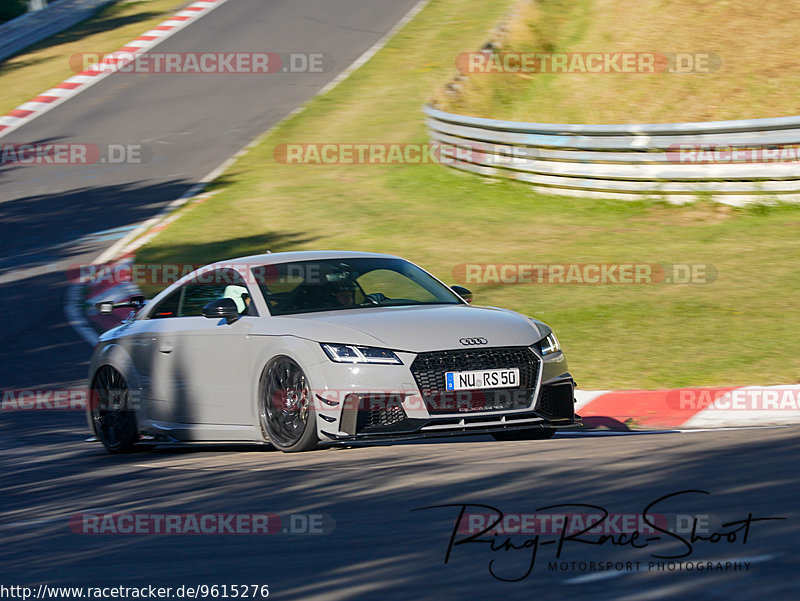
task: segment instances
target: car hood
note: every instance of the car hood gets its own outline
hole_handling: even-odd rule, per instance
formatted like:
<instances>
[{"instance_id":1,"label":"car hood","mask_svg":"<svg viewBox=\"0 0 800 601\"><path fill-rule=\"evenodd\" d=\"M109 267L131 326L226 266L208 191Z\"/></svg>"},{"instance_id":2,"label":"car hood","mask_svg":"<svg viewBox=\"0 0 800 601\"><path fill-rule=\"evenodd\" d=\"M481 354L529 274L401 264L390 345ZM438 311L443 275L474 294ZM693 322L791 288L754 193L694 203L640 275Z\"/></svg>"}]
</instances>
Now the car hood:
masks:
<instances>
[{"instance_id":1,"label":"car hood","mask_svg":"<svg viewBox=\"0 0 800 601\"><path fill-rule=\"evenodd\" d=\"M482 307L467 305L434 305L436 306L382 307L334 311L288 316L270 319L283 322L287 333L323 342L370 345L411 352L460 348L467 346L460 340L468 338L484 338L487 346L525 346L533 344L551 332L546 325L509 310L491 307Z\"/></svg>"}]
</instances>

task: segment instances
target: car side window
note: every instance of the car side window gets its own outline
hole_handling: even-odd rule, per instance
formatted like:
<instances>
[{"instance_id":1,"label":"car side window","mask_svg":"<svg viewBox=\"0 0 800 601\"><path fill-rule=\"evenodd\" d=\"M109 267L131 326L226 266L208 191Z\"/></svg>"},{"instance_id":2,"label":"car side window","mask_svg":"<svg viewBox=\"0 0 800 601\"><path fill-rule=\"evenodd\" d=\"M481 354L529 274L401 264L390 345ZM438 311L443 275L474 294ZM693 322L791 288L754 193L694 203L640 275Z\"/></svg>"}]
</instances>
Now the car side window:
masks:
<instances>
[{"instance_id":1,"label":"car side window","mask_svg":"<svg viewBox=\"0 0 800 601\"><path fill-rule=\"evenodd\" d=\"M240 315L257 315L255 308L251 306L250 295L243 279L239 273L231 269L226 268L213 271L199 275L196 280L185 285L178 311L178 317L197 316L202 316L202 309L207 303L222 298L230 298L234 300Z\"/></svg>"},{"instance_id":2,"label":"car side window","mask_svg":"<svg viewBox=\"0 0 800 601\"><path fill-rule=\"evenodd\" d=\"M170 294L164 299L158 303L154 309L149 314L149 319L170 318L178 316L178 312L183 286Z\"/></svg>"},{"instance_id":3,"label":"car side window","mask_svg":"<svg viewBox=\"0 0 800 601\"><path fill-rule=\"evenodd\" d=\"M202 309L206 304L223 296L225 285L212 285L199 283L197 284L186 284L184 293L179 312L179 317L196 316L202 316Z\"/></svg>"}]
</instances>

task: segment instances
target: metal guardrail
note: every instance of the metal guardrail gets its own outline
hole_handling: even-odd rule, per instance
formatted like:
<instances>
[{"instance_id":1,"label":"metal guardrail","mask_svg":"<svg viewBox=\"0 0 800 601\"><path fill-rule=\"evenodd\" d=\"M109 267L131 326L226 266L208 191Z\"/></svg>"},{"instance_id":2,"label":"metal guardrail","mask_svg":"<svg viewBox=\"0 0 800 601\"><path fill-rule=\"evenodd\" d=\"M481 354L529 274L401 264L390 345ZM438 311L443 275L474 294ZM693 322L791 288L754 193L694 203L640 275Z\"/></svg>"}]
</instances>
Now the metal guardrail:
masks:
<instances>
[{"instance_id":1,"label":"metal guardrail","mask_svg":"<svg viewBox=\"0 0 800 601\"><path fill-rule=\"evenodd\" d=\"M27 13L0 25L0 62L5 60L17 54L26 48L75 25L91 16L105 5L117 0L60 0L41 10Z\"/></svg>"},{"instance_id":2,"label":"metal guardrail","mask_svg":"<svg viewBox=\"0 0 800 601\"><path fill-rule=\"evenodd\" d=\"M664 124L598 125L526 123L465 116L445 112L426 105L424 110L432 142L454 147L448 165L487 176L510 178L529 183L541 191L559 194L605 198L663 197L675 201L689 200L702 193L727 204L744 204L773 196L785 200L800 200L800 116L730 121Z\"/></svg>"}]
</instances>

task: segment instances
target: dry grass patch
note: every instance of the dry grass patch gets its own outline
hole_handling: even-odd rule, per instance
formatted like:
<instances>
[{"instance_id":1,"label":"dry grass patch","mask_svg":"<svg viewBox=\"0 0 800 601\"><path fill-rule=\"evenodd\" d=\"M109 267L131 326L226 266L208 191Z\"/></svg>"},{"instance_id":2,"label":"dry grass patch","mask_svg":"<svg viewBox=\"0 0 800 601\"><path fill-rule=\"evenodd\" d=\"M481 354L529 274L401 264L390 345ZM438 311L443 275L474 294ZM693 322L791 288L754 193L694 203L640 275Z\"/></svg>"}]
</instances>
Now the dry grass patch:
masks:
<instances>
[{"instance_id":1,"label":"dry grass patch","mask_svg":"<svg viewBox=\"0 0 800 601\"><path fill-rule=\"evenodd\" d=\"M800 115L800 104L796 92L800 84L797 49L797 25L800 20L800 2L772 0L749 2L702 0L538 0L534 5L527 0L519 0L516 13L504 37L502 51L527 52L613 52L710 53L720 58L720 69L709 73L654 73L473 74L460 84L463 92L456 97L440 91L436 96L446 110L493 118L556 123L649 123L701 121Z\"/></svg>"}]
</instances>

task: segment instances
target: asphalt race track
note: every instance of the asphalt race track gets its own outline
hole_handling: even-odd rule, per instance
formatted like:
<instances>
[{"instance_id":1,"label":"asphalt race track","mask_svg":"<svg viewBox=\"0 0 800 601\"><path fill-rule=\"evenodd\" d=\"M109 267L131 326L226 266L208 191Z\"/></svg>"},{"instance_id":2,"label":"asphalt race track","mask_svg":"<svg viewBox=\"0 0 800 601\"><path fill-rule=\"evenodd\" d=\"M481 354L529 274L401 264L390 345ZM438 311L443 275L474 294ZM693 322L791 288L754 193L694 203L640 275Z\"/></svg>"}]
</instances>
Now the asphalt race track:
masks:
<instances>
[{"instance_id":1,"label":"asphalt race track","mask_svg":"<svg viewBox=\"0 0 800 601\"><path fill-rule=\"evenodd\" d=\"M4 497L0 559L6 581L31 586L41 583L97 586L269 584L271 596L282 599L494 599L569 598L643 600L648 599L796 599L800 588L794 544L798 535L798 508L793 496L800 439L790 428L614 436L560 436L548 441L500 443L481 437L341 449L329 448L292 456L260 447L218 447L168 448L127 456L108 456L99 446L83 443L74 422L47 426L14 417L3 421L1 466ZM489 562L496 557L495 573L510 580L523 576L530 563L530 550L490 552L485 544L455 546L448 565L443 560L459 508L412 510L433 505L472 503L492 506L506 513L528 513L547 505L574 503L600 506L612 513L638 514L660 497L688 489L701 489L712 494L691 493L659 504L657 512L708 515L712 531L732 531L719 525L748 518L782 517L786 520L751 523L748 541L696 542L687 562L750 562L748 571L671 571L651 554L678 555L687 551L685 544L665 537L643 549L611 545L566 544L560 562L570 562L566 570L549 570L555 547L542 545L530 576L517 582L502 582L489 575ZM274 513L280 515L282 528L304 529L302 518L292 525L289 514L321 515L319 534L230 535L127 535L74 533L68 525L71 517L86 511L148 513ZM579 570L590 562L624 562L623 571L601 574ZM649 562L660 562L666 567L648 569ZM512 537L520 547L529 537Z\"/></svg>"},{"instance_id":2,"label":"asphalt race track","mask_svg":"<svg viewBox=\"0 0 800 601\"><path fill-rule=\"evenodd\" d=\"M155 586L266 585L275 599L615 599L624 601L670 599L797 599L800 595L795 543L798 539L797 470L800 437L793 428L750 429L615 435L561 434L547 441L497 443L487 436L318 450L293 456L254 446L163 447L129 456L110 456L97 444L89 444L84 414L70 411L0 412L0 583L7 585ZM69 326L63 312L67 265L89 262L125 230L163 208L246 143L311 96L385 34L414 4L409 0L232 0L160 45L157 51L260 50L327 53L335 57L335 69L325 73L203 76L115 75L2 139L5 144L48 141L141 144L152 151L152 160L138 166L0 167L0 389L5 390L82 387L90 348ZM511 537L518 549L493 551L487 542L455 545L444 563L460 504L478 504L525 515L549 505L580 504L560 511L640 514L652 501L691 489L656 506L656 514L709 516L698 534L722 540L685 543L665 533L646 543L618 537L601 545L566 541L555 566L557 536L542 534L532 568L531 535ZM81 513L128 513L144 514L278 514L281 525L274 534L93 534L80 531ZM302 532L309 521L323 525L317 533ZM751 518L747 532L734 523ZM679 569L669 562L693 562ZM697 564L726 567L699 570Z\"/></svg>"}]
</instances>

